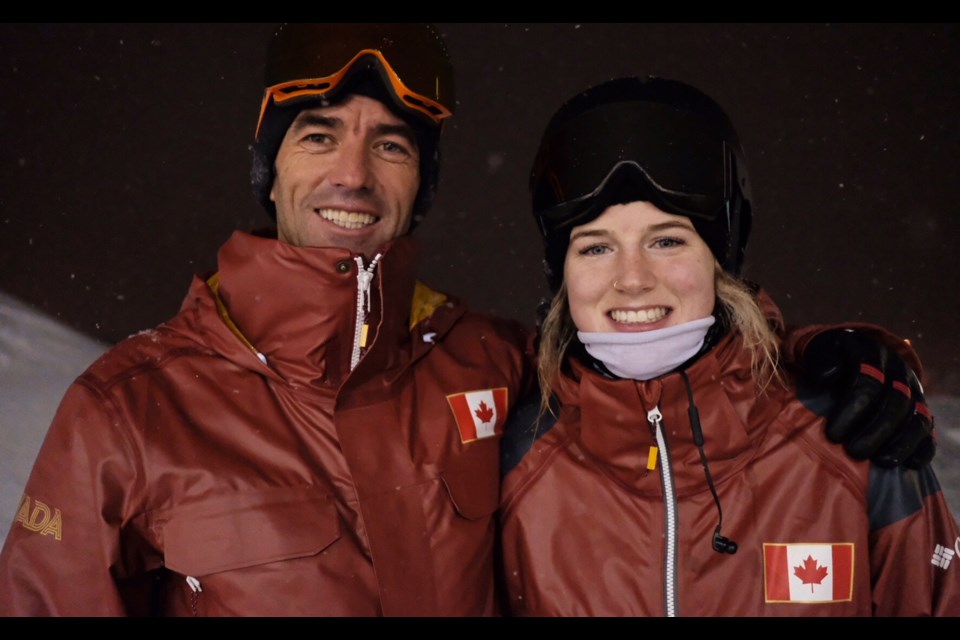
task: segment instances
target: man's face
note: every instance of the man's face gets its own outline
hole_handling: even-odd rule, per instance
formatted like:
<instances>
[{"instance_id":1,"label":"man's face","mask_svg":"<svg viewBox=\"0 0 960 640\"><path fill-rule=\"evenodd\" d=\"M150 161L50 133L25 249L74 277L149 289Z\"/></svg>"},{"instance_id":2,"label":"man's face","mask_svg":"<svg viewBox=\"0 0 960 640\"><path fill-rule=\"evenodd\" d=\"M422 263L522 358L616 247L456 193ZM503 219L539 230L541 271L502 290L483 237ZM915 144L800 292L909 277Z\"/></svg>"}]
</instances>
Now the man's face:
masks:
<instances>
[{"instance_id":1,"label":"man's face","mask_svg":"<svg viewBox=\"0 0 960 640\"><path fill-rule=\"evenodd\" d=\"M276 177L269 196L277 207L278 239L294 245L306 247L341 247L370 258L384 244L406 233L409 229L414 201L419 188L419 152L413 130L379 101L361 95L352 95L336 105L303 110L288 128L275 160Z\"/></svg>"}]
</instances>

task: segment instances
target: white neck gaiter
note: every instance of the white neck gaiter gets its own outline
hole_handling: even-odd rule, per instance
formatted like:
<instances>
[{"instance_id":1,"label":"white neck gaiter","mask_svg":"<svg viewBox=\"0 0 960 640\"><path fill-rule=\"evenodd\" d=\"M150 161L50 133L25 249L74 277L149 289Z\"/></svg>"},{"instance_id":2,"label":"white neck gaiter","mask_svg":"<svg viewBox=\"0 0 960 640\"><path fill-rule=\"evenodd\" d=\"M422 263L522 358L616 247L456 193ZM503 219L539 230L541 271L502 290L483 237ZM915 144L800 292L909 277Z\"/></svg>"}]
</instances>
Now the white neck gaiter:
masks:
<instances>
[{"instance_id":1,"label":"white neck gaiter","mask_svg":"<svg viewBox=\"0 0 960 640\"><path fill-rule=\"evenodd\" d=\"M603 332L599 333L581 332L576 333L589 354L604 364L610 372L622 378L641 380L647 380L658 377L673 370L695 355L703 345L708 330L715 322L715 317L709 317L657 330L642 332Z\"/></svg>"}]
</instances>

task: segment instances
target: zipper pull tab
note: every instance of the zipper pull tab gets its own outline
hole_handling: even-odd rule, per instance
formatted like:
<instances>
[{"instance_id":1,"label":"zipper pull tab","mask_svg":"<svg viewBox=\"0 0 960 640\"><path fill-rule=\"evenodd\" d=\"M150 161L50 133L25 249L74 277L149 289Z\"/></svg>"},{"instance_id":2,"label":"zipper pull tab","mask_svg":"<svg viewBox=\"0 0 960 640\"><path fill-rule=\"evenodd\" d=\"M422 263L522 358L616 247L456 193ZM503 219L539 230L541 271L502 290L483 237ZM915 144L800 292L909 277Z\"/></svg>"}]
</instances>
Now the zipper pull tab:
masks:
<instances>
[{"instance_id":1,"label":"zipper pull tab","mask_svg":"<svg viewBox=\"0 0 960 640\"><path fill-rule=\"evenodd\" d=\"M357 280L358 282L358 298L361 302L365 311L369 312L371 305L371 284L374 276L374 272L382 254L377 254L371 262L368 268L364 268L363 259L361 256L356 256L355 260L358 266Z\"/></svg>"},{"instance_id":2,"label":"zipper pull tab","mask_svg":"<svg viewBox=\"0 0 960 640\"><path fill-rule=\"evenodd\" d=\"M357 273L358 293L358 311L362 309L369 310L370 304L370 287L373 277L372 270L376 264L371 264L369 269L365 268L362 256L356 256L354 259L358 267Z\"/></svg>"},{"instance_id":3,"label":"zipper pull tab","mask_svg":"<svg viewBox=\"0 0 960 640\"><path fill-rule=\"evenodd\" d=\"M354 369L359 362L361 355L361 349L366 348L368 339L367 315L371 306L371 287L374 272L382 254L377 254L371 262L368 268L364 268L362 255L354 258L358 267L357 276L358 289L357 294L356 324L353 351L351 358L350 371Z\"/></svg>"},{"instance_id":4,"label":"zipper pull tab","mask_svg":"<svg viewBox=\"0 0 960 640\"><path fill-rule=\"evenodd\" d=\"M358 282L358 287L363 300L365 311L369 312L370 308L370 286L373 278L373 274L370 271L364 270L361 265L357 276ZM362 262L358 257L358 261Z\"/></svg>"},{"instance_id":5,"label":"zipper pull tab","mask_svg":"<svg viewBox=\"0 0 960 640\"><path fill-rule=\"evenodd\" d=\"M654 429L659 428L662 420L662 414L660 411L658 406L655 406L647 412L647 418L648 422Z\"/></svg>"},{"instance_id":6,"label":"zipper pull tab","mask_svg":"<svg viewBox=\"0 0 960 640\"><path fill-rule=\"evenodd\" d=\"M655 434L660 428L662 420L662 414L657 406L653 406L655 407L647 412L647 419ZM659 449L656 445L651 445L648 451L648 459L646 468L651 471L655 470L657 465Z\"/></svg>"}]
</instances>

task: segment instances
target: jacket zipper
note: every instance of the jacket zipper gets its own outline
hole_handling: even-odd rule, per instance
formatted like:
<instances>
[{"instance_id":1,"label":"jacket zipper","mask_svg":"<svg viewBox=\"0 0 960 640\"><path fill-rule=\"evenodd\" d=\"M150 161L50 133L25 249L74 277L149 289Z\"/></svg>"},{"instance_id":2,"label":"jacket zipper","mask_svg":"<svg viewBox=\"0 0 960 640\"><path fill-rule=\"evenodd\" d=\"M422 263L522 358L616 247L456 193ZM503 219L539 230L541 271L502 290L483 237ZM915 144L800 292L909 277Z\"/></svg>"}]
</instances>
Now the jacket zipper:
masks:
<instances>
[{"instance_id":1,"label":"jacket zipper","mask_svg":"<svg viewBox=\"0 0 960 640\"><path fill-rule=\"evenodd\" d=\"M370 308L370 291L375 269L383 254L377 254L371 262L368 268L364 268L362 255L354 258L358 266L357 279L358 284L357 291L356 325L351 359L350 370L353 371L359 362L362 353L362 349L366 348L369 328L366 321Z\"/></svg>"},{"instance_id":2,"label":"jacket zipper","mask_svg":"<svg viewBox=\"0 0 960 640\"><path fill-rule=\"evenodd\" d=\"M191 608L193 617L198 617L198 605L199 593L201 593L203 589L198 579L192 576L187 576L185 579L187 584L191 591Z\"/></svg>"},{"instance_id":3,"label":"jacket zipper","mask_svg":"<svg viewBox=\"0 0 960 640\"><path fill-rule=\"evenodd\" d=\"M665 595L665 611L667 617L677 617L676 571L677 551L677 524L676 501L674 481L672 474L670 457L662 427L662 414L658 405L647 412L647 420L653 429L657 445L660 451L661 473L665 511L665 534L666 538L664 587Z\"/></svg>"}]
</instances>

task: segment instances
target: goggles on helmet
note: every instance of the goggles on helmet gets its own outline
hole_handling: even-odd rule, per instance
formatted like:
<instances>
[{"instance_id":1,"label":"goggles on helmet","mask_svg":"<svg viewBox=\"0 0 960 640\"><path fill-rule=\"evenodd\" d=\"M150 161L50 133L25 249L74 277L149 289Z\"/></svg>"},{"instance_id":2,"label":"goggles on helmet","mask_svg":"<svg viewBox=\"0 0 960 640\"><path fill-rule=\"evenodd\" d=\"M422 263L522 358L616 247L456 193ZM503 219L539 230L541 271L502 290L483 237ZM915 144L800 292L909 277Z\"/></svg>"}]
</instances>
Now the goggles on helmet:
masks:
<instances>
[{"instance_id":1,"label":"goggles on helmet","mask_svg":"<svg viewBox=\"0 0 960 640\"><path fill-rule=\"evenodd\" d=\"M292 24L285 25L275 34L269 51L265 76L266 86L256 131L258 139L266 115L271 105L283 106L305 98L326 96L331 98L349 84L350 79L363 70L376 71L398 108L435 126L452 114L453 98L453 73L446 49L438 34L429 25L364 23L350 24Z\"/></svg>"},{"instance_id":2,"label":"goggles on helmet","mask_svg":"<svg viewBox=\"0 0 960 640\"><path fill-rule=\"evenodd\" d=\"M599 215L595 206L606 200L611 191L629 187L665 211L712 222L727 217L730 203L737 188L736 166L739 149L730 129L695 111L653 101L627 100L602 104L600 108L590 109L562 123L545 137L531 176L535 213L543 234L578 225L582 217Z\"/></svg>"}]
</instances>

